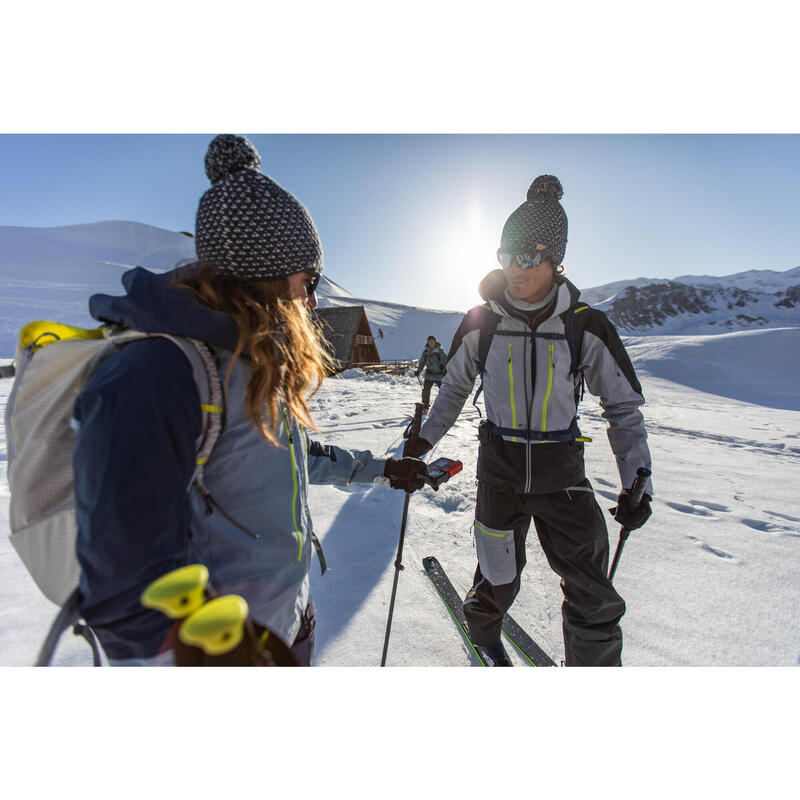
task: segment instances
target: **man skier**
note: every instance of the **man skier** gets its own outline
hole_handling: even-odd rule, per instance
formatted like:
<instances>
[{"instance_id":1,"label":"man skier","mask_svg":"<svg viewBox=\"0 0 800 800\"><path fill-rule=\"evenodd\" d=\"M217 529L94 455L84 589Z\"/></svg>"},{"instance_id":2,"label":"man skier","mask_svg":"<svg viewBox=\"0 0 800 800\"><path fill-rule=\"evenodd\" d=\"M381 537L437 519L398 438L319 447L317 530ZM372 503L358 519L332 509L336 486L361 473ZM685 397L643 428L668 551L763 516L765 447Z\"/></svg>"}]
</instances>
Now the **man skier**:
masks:
<instances>
[{"instance_id":1,"label":"man skier","mask_svg":"<svg viewBox=\"0 0 800 800\"><path fill-rule=\"evenodd\" d=\"M450 348L447 375L419 436L406 442L404 455L423 455L433 447L456 421L479 373L482 377L487 419L479 425L478 488L473 531L478 559L473 584L463 604L471 639L489 665L511 666L501 642L502 618L516 597L526 560L525 545L531 518L551 568L561 577L563 634L566 666L621 666L622 635L619 623L626 605L608 578L609 547L607 527L584 469L584 442L577 425L577 405L584 385L599 398L623 487L613 513L616 521L632 530L641 527L651 515L652 484L648 481L641 504L632 509L628 494L639 467L651 468L642 413L643 394L629 358L613 325L604 314L578 301L580 291L562 275L567 235L567 217L559 201L564 192L556 176L540 175L529 188L526 201L506 220L497 256L502 268L488 274L478 288L486 304L472 309L462 321Z\"/></svg>"},{"instance_id":2,"label":"man skier","mask_svg":"<svg viewBox=\"0 0 800 800\"><path fill-rule=\"evenodd\" d=\"M432 386L437 384L437 391L446 372L445 367L448 358L434 336L430 335L427 340L426 346L421 354L415 376L419 377L421 371L425 367L425 375L422 396L423 413L428 413L430 405L430 397Z\"/></svg>"}]
</instances>

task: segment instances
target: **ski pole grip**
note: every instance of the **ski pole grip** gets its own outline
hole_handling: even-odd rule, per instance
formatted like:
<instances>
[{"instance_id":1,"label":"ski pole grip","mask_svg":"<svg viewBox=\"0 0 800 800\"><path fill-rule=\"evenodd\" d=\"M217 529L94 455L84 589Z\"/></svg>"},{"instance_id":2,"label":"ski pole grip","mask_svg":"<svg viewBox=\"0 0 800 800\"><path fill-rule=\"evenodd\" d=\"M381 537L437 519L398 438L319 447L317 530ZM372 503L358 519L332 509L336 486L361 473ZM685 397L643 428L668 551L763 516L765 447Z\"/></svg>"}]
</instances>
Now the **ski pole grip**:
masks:
<instances>
[{"instance_id":1,"label":"ski pole grip","mask_svg":"<svg viewBox=\"0 0 800 800\"><path fill-rule=\"evenodd\" d=\"M637 471L637 476L635 479L630 491L631 496L630 501L631 508L635 508L640 505L646 484L648 479L651 475L651 470L641 467Z\"/></svg>"}]
</instances>

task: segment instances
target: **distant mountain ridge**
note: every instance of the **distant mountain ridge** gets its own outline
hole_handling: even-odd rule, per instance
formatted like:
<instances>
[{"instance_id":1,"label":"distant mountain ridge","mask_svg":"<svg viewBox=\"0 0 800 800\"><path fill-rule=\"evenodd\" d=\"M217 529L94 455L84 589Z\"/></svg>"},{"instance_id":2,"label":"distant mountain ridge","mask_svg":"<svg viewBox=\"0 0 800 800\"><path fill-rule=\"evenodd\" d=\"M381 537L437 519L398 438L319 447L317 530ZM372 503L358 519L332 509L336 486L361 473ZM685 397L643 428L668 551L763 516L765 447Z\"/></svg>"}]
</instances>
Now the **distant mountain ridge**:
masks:
<instances>
[{"instance_id":1,"label":"distant mountain ridge","mask_svg":"<svg viewBox=\"0 0 800 800\"><path fill-rule=\"evenodd\" d=\"M637 334L715 333L749 329L800 326L800 266L783 272L771 270L752 270L727 276L682 276L673 280L639 278L629 281L619 281L585 290L581 294L582 299L606 313L622 333Z\"/></svg>"}]
</instances>

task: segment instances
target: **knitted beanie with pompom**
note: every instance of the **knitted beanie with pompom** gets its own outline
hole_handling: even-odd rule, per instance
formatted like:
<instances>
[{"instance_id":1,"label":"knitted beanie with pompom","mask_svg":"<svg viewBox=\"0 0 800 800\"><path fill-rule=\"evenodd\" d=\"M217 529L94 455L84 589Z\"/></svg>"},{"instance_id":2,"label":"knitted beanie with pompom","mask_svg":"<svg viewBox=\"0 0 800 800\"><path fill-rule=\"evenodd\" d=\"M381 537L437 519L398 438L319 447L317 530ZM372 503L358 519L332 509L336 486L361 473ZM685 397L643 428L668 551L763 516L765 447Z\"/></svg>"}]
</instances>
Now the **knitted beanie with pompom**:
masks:
<instances>
[{"instance_id":1,"label":"knitted beanie with pompom","mask_svg":"<svg viewBox=\"0 0 800 800\"><path fill-rule=\"evenodd\" d=\"M563 189L558 177L551 175L541 175L536 178L528 189L526 201L513 212L505 223L502 233L500 249L504 252L516 253L533 252L538 244L548 246L564 244L552 252L550 259L554 267L561 264L565 255L568 227L567 216L559 201L563 195Z\"/></svg>"},{"instance_id":2,"label":"knitted beanie with pompom","mask_svg":"<svg viewBox=\"0 0 800 800\"><path fill-rule=\"evenodd\" d=\"M261 159L254 145L245 137L226 134L215 137L211 142L205 157L205 171L213 186L200 199L196 218L195 239L198 260L214 266L221 272L247 279L274 279L303 271L313 274L321 274L323 268L321 243L312 219L302 204L292 195L260 171Z\"/></svg>"}]
</instances>

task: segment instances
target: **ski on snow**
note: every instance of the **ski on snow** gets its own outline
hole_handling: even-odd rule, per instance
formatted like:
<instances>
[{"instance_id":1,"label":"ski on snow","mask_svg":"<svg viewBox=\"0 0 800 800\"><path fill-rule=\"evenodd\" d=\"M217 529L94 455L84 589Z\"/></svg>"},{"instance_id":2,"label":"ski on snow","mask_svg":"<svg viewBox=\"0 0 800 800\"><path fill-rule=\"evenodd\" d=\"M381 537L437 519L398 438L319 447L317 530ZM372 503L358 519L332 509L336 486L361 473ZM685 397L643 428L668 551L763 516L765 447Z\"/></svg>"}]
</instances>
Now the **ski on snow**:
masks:
<instances>
[{"instance_id":1,"label":"ski on snow","mask_svg":"<svg viewBox=\"0 0 800 800\"><path fill-rule=\"evenodd\" d=\"M460 630L471 651L482 665L487 666L470 639L461 599L438 560L434 556L423 557L423 565L428 576ZM534 666L556 666L555 662L547 655L510 615L506 614L503 621L503 633L506 638L527 662Z\"/></svg>"}]
</instances>

